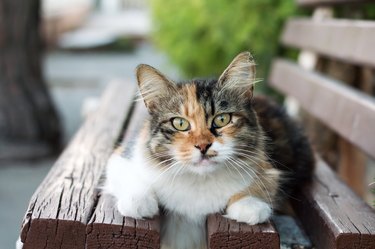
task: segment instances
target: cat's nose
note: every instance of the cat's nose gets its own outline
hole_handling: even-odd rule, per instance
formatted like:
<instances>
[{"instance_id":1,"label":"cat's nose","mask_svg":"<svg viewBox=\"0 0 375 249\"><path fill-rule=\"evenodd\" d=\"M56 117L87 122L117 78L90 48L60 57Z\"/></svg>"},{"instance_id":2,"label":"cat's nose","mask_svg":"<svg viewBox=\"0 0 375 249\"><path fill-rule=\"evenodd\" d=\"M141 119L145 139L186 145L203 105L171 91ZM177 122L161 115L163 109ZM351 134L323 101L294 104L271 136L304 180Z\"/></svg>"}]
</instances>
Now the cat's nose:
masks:
<instances>
[{"instance_id":1,"label":"cat's nose","mask_svg":"<svg viewBox=\"0 0 375 249\"><path fill-rule=\"evenodd\" d=\"M206 154L207 150L209 149L212 144L210 143L204 143L200 144L194 145L195 148L199 149L202 154Z\"/></svg>"}]
</instances>

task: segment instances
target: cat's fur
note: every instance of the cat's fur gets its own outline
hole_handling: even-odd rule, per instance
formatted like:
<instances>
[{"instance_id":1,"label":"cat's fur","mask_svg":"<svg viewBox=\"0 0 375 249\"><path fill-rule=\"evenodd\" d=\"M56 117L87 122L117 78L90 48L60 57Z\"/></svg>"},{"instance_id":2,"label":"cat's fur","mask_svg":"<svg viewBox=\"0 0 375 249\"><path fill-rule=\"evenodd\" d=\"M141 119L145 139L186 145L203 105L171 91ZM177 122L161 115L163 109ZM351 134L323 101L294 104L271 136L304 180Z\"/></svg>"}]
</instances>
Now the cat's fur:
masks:
<instances>
[{"instance_id":1,"label":"cat's fur","mask_svg":"<svg viewBox=\"0 0 375 249\"><path fill-rule=\"evenodd\" d=\"M250 224L262 223L268 220L274 207L298 185L310 177L313 166L313 156L307 140L294 122L273 102L263 97L253 97L253 85L255 81L255 66L250 54L245 52L238 55L223 73L218 80L193 80L176 84L150 66L140 65L137 69L137 77L140 91L150 115L135 145L135 153L131 159L126 159L119 153L114 153L108 161L105 190L117 199L117 207L121 214L137 218L151 217L159 213L159 207L166 211L162 221L162 248L183 249L206 248L205 225L206 216L211 213L222 212L229 218ZM232 114L230 123L220 129L212 126L214 116L224 113ZM190 122L190 128L186 131L179 131L173 126L171 120L175 117L182 117Z\"/></svg>"}]
</instances>

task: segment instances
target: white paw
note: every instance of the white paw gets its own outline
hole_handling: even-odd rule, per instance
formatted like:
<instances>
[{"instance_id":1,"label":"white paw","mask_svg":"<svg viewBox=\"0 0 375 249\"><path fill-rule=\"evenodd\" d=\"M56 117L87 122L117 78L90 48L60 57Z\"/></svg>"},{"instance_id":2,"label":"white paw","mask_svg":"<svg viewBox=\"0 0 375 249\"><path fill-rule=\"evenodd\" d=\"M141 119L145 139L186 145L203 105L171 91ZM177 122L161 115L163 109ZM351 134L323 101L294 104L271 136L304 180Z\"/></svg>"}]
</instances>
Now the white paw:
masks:
<instances>
[{"instance_id":1,"label":"white paw","mask_svg":"<svg viewBox=\"0 0 375 249\"><path fill-rule=\"evenodd\" d=\"M159 211L158 207L158 203L154 195L150 193L146 194L148 195L139 196L135 196L126 198L122 198L118 200L117 206L120 213L124 216L126 216L131 217L136 219L147 218L151 218L156 215L157 215Z\"/></svg>"},{"instance_id":2,"label":"white paw","mask_svg":"<svg viewBox=\"0 0 375 249\"><path fill-rule=\"evenodd\" d=\"M270 205L257 198L253 197L246 197L234 203L227 208L225 217L235 220L239 222L244 222L253 225L267 221L270 217L272 213L272 209L271 209Z\"/></svg>"}]
</instances>

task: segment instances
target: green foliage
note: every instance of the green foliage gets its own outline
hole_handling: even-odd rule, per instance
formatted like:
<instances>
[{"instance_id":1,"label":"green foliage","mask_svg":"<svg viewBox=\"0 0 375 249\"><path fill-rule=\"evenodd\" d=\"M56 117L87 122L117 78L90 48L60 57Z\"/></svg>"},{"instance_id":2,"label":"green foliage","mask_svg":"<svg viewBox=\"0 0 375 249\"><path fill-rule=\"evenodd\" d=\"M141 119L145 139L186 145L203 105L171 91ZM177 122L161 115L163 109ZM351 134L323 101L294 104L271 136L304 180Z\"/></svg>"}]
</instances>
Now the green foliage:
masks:
<instances>
[{"instance_id":1,"label":"green foliage","mask_svg":"<svg viewBox=\"0 0 375 249\"><path fill-rule=\"evenodd\" d=\"M247 50L252 53L258 65L258 77L265 78L272 58L277 50L280 31L285 19L295 13L294 0L167 0L151 0L154 23L156 28L153 37L157 45L168 54L173 63L177 65L185 76L191 77L219 75L227 65L239 52Z\"/></svg>"}]
</instances>

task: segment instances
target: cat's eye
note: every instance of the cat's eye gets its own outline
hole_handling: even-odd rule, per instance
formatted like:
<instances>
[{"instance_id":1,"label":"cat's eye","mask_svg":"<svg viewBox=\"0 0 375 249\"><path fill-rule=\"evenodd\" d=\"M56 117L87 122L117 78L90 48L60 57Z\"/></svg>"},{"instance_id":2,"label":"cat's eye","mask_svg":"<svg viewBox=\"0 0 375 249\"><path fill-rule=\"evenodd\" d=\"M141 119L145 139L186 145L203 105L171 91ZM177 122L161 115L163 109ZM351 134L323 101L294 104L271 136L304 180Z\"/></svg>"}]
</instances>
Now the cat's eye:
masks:
<instances>
[{"instance_id":1,"label":"cat's eye","mask_svg":"<svg viewBox=\"0 0 375 249\"><path fill-rule=\"evenodd\" d=\"M179 131L186 131L190 129L190 123L185 119L180 117L176 117L171 120L172 126Z\"/></svg>"},{"instance_id":2,"label":"cat's eye","mask_svg":"<svg viewBox=\"0 0 375 249\"><path fill-rule=\"evenodd\" d=\"M212 124L214 128L220 128L226 126L231 120L231 115L227 113L222 113L224 114L220 114L214 117L213 122L213 124Z\"/></svg>"}]
</instances>

